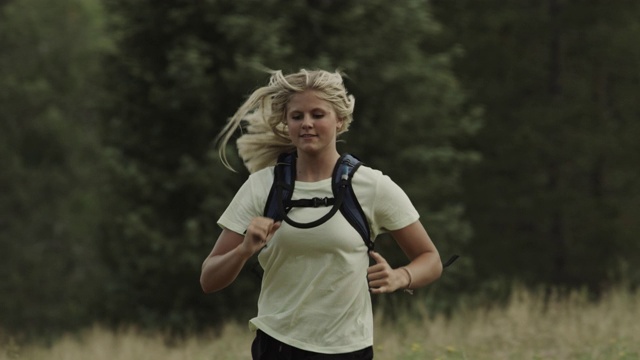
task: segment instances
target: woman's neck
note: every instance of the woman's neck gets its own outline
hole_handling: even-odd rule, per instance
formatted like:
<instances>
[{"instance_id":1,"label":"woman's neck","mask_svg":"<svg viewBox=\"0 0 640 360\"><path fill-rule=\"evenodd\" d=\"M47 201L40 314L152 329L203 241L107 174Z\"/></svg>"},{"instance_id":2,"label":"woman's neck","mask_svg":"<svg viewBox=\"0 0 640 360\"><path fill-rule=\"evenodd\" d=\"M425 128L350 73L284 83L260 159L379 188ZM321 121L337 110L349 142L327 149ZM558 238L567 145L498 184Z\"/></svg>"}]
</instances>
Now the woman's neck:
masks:
<instances>
[{"instance_id":1,"label":"woman's neck","mask_svg":"<svg viewBox=\"0 0 640 360\"><path fill-rule=\"evenodd\" d=\"M298 153L298 156L296 166L296 180L304 182L314 182L329 178L331 178L335 165L340 156L338 152L337 151L324 154L314 155L302 153Z\"/></svg>"}]
</instances>

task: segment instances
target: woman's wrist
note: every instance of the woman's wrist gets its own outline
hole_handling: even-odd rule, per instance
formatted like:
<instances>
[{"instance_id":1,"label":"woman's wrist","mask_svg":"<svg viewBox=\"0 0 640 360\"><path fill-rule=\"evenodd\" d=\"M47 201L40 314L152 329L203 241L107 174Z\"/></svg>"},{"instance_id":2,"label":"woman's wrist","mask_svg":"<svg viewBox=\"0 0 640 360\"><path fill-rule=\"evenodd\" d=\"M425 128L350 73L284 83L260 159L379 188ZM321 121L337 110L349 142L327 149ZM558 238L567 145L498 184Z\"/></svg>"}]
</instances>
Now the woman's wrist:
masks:
<instances>
[{"instance_id":1,"label":"woman's wrist","mask_svg":"<svg viewBox=\"0 0 640 360\"><path fill-rule=\"evenodd\" d=\"M404 266L399 269L401 269L406 273L408 280L407 285L402 289L406 292L410 294L413 294L413 289L411 289L411 288L413 281L413 277L411 272L409 268L405 266Z\"/></svg>"},{"instance_id":2,"label":"woman's wrist","mask_svg":"<svg viewBox=\"0 0 640 360\"><path fill-rule=\"evenodd\" d=\"M236 250L237 255L243 260L245 261L252 257L255 252L251 248L246 245L246 242L242 242L244 243L239 244Z\"/></svg>"}]
</instances>

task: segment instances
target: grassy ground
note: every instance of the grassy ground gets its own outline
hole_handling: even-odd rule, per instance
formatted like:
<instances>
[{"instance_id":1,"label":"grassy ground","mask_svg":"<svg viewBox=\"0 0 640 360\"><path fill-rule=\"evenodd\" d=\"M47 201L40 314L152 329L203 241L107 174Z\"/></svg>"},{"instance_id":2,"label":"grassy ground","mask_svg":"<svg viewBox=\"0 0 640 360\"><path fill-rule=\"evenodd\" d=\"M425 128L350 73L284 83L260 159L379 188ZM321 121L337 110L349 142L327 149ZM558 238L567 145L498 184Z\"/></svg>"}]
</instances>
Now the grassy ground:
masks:
<instances>
[{"instance_id":1,"label":"grassy ground","mask_svg":"<svg viewBox=\"0 0 640 360\"><path fill-rule=\"evenodd\" d=\"M383 360L441 359L640 359L640 297L623 291L613 291L597 303L587 301L584 295L577 293L565 299L544 303L541 296L522 291L516 292L505 308L461 309L450 318L407 315L391 326L377 319L376 332L375 358ZM178 343L168 344L162 334L144 335L134 329L125 329L114 333L98 326L78 334L67 335L49 347L28 346L20 347L7 336L0 344L0 360L10 359L125 360L215 359L219 360L250 359L249 348L252 338L245 325L228 324L220 336L208 335L194 336Z\"/></svg>"}]
</instances>

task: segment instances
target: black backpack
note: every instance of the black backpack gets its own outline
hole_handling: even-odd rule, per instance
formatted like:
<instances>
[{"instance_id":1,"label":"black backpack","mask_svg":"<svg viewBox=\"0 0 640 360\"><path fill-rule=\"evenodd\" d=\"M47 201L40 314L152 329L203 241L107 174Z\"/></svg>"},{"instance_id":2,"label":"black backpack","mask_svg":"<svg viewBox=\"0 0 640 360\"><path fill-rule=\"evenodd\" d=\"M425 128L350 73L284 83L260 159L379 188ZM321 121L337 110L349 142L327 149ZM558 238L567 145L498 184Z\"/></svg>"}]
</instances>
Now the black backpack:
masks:
<instances>
[{"instance_id":1,"label":"black backpack","mask_svg":"<svg viewBox=\"0 0 640 360\"><path fill-rule=\"evenodd\" d=\"M291 200L294 189L296 169L296 152L281 154L274 169L274 180L264 208L264 216L271 218L276 221L284 221L292 226L299 228L311 228L323 224L339 211L361 236L369 251L373 250L375 244L371 240L371 231L368 222L351 186L351 180L354 174L362 163L355 156L344 153L336 163L332 176L332 186L333 198L319 198ZM307 223L299 223L289 218L286 213L294 207L321 207L332 207L327 213L317 220Z\"/></svg>"},{"instance_id":2,"label":"black backpack","mask_svg":"<svg viewBox=\"0 0 640 360\"><path fill-rule=\"evenodd\" d=\"M283 221L297 228L311 228L322 224L331 218L339 210L345 218L356 230L361 236L369 251L373 251L375 245L371 239L371 231L368 222L351 186L351 180L354 174L362 163L359 159L349 154L343 154L335 165L332 176L332 186L333 198L319 198L291 200L294 189L296 169L296 152L281 154L274 169L274 180L266 202L263 215L277 221ZM308 223L299 223L289 218L286 213L294 207L319 207L321 206L332 206L331 210L319 219ZM459 256L454 254L443 264L445 268L452 264Z\"/></svg>"}]
</instances>

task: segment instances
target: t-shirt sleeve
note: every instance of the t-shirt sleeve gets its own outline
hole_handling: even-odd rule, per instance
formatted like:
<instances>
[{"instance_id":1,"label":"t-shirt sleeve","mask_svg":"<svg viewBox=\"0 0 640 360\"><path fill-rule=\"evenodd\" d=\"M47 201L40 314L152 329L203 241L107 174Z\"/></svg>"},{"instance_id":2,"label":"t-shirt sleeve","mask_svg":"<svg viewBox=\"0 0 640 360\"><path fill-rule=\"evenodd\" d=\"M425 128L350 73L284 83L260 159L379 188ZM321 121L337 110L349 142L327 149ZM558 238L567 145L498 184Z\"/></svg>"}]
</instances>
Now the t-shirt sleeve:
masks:
<instances>
[{"instance_id":1,"label":"t-shirt sleeve","mask_svg":"<svg viewBox=\"0 0 640 360\"><path fill-rule=\"evenodd\" d=\"M384 175L379 178L376 188L373 214L376 234L401 229L413 223L419 219L419 214L413 205L406 193L394 182L388 176Z\"/></svg>"},{"instance_id":2,"label":"t-shirt sleeve","mask_svg":"<svg viewBox=\"0 0 640 360\"><path fill-rule=\"evenodd\" d=\"M264 205L268 192L265 194L264 173L251 175L238 191L224 212L220 217L217 222L220 227L230 230L239 234L243 234L253 218L263 215Z\"/></svg>"}]
</instances>

